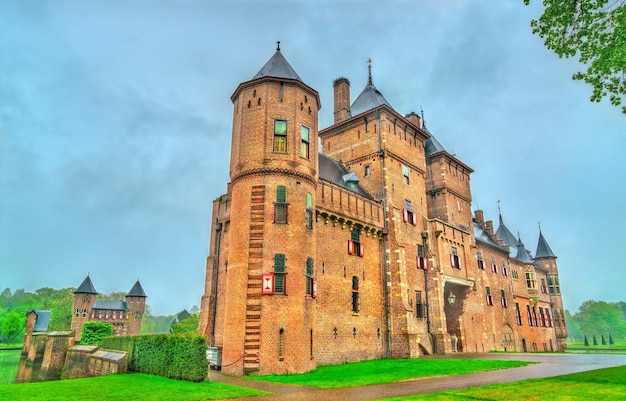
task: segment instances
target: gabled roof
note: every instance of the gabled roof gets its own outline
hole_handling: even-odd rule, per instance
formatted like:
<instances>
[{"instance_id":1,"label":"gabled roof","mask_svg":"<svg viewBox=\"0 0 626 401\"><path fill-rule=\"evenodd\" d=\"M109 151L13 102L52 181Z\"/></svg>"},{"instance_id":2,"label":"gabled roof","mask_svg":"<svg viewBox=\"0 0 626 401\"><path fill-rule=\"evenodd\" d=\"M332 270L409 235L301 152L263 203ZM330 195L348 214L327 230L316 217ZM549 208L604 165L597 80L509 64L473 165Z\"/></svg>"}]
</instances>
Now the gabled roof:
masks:
<instances>
[{"instance_id":1,"label":"gabled roof","mask_svg":"<svg viewBox=\"0 0 626 401\"><path fill-rule=\"evenodd\" d=\"M556 256L551 249L540 230L538 244L536 249L535 258L551 257L556 258Z\"/></svg>"},{"instance_id":2,"label":"gabled roof","mask_svg":"<svg viewBox=\"0 0 626 401\"><path fill-rule=\"evenodd\" d=\"M77 293L98 294L90 278L89 273L87 276L77 289L73 293Z\"/></svg>"},{"instance_id":3,"label":"gabled roof","mask_svg":"<svg viewBox=\"0 0 626 401\"><path fill-rule=\"evenodd\" d=\"M303 82L295 71L282 54L278 45L276 52L274 54L252 79L256 79L266 77L284 78L297 80Z\"/></svg>"},{"instance_id":4,"label":"gabled roof","mask_svg":"<svg viewBox=\"0 0 626 401\"><path fill-rule=\"evenodd\" d=\"M361 187L355 174L350 172L340 163L328 157L321 153L318 153L319 178L335 184L361 195L371 199L371 195Z\"/></svg>"},{"instance_id":5,"label":"gabled roof","mask_svg":"<svg viewBox=\"0 0 626 401\"><path fill-rule=\"evenodd\" d=\"M127 305L125 301L116 301L100 300L96 300L91 309L98 310L113 310L124 311L128 309Z\"/></svg>"},{"instance_id":6,"label":"gabled roof","mask_svg":"<svg viewBox=\"0 0 626 401\"><path fill-rule=\"evenodd\" d=\"M47 310L30 310L26 312L26 316L32 312L36 313L36 318L33 330L33 332L47 332L49 324L51 315L51 311Z\"/></svg>"},{"instance_id":7,"label":"gabled roof","mask_svg":"<svg viewBox=\"0 0 626 401\"><path fill-rule=\"evenodd\" d=\"M523 243L520 238L519 240L518 238L517 247L517 253L515 257L515 259L516 259L525 263L533 263L533 260L525 248Z\"/></svg>"},{"instance_id":8,"label":"gabled roof","mask_svg":"<svg viewBox=\"0 0 626 401\"><path fill-rule=\"evenodd\" d=\"M368 76L368 82L366 86L353 103L350 108L350 112L351 116L355 116L364 112L368 111L384 104L394 109L384 97L381 92L377 90L373 83L371 71L371 62L368 68L369 69Z\"/></svg>"},{"instance_id":9,"label":"gabled roof","mask_svg":"<svg viewBox=\"0 0 626 401\"><path fill-rule=\"evenodd\" d=\"M139 279L138 279L131 289L126 295L128 297L147 297L140 283Z\"/></svg>"}]
</instances>

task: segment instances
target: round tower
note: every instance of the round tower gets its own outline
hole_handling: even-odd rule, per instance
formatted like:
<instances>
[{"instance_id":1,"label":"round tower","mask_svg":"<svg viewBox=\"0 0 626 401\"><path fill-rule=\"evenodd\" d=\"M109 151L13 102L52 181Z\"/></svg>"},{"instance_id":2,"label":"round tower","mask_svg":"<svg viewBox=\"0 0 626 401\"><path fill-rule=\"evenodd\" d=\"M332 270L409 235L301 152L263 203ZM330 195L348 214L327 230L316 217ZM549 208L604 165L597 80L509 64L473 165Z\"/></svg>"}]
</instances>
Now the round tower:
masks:
<instances>
[{"instance_id":1,"label":"round tower","mask_svg":"<svg viewBox=\"0 0 626 401\"><path fill-rule=\"evenodd\" d=\"M318 114L320 102L318 93L303 82L282 54L279 45L275 53L252 79L239 85L231 97L234 107L230 170L231 217L228 259L222 357L222 369L228 374L276 372L303 372L315 368L312 343L315 313L314 274L316 248L314 230L315 194L318 176Z\"/></svg>"}]
</instances>

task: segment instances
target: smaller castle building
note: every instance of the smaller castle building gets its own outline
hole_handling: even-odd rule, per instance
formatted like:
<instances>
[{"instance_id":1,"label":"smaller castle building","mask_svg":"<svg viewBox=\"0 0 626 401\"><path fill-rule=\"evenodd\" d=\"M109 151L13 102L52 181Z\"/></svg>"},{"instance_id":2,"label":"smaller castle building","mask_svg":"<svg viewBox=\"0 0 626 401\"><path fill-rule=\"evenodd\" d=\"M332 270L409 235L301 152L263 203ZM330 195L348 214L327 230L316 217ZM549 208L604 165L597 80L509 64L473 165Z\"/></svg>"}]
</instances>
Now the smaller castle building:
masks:
<instances>
[{"instance_id":1,"label":"smaller castle building","mask_svg":"<svg viewBox=\"0 0 626 401\"><path fill-rule=\"evenodd\" d=\"M87 276L81 284L74 292L73 313L71 327L75 334L75 340L80 340L84 323L90 321L96 321L110 323L113 327L113 336L140 335L141 323L144 311L147 297L138 279L125 297L125 300L97 300L98 294L89 275Z\"/></svg>"}]
</instances>

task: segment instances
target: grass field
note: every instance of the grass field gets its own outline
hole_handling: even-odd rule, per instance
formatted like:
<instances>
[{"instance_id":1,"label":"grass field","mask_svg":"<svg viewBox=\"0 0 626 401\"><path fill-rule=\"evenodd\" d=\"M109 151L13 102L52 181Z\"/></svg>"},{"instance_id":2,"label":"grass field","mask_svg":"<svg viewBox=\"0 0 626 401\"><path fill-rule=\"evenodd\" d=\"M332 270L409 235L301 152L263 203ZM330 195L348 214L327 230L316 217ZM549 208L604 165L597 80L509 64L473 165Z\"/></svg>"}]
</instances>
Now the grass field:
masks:
<instances>
[{"instance_id":1,"label":"grass field","mask_svg":"<svg viewBox=\"0 0 626 401\"><path fill-rule=\"evenodd\" d=\"M137 373L129 374L110 375L91 378L32 383L0 385L0 400L43 401L113 401L121 400L166 401L216 400L269 394L265 392L213 382L194 383L169 379L158 376Z\"/></svg>"},{"instance_id":2,"label":"grass field","mask_svg":"<svg viewBox=\"0 0 626 401\"><path fill-rule=\"evenodd\" d=\"M626 366L610 368L549 378L545 379L533 379L512 383L492 385L476 388L461 390L456 390L411 396L386 399L385 401L473 401L482 400L533 401L576 401L601 400L622 401L626 400Z\"/></svg>"},{"instance_id":3,"label":"grass field","mask_svg":"<svg viewBox=\"0 0 626 401\"><path fill-rule=\"evenodd\" d=\"M332 388L351 387L394 382L415 378L448 375L458 375L482 371L516 367L528 365L530 362L514 361L486 360L470 359L410 359L390 360L376 360L320 367L311 372L297 375L281 375L251 376L252 379L324 388Z\"/></svg>"},{"instance_id":4,"label":"grass field","mask_svg":"<svg viewBox=\"0 0 626 401\"><path fill-rule=\"evenodd\" d=\"M0 385L5 384L13 383L16 377L20 358L21 350L5 350L0 352Z\"/></svg>"},{"instance_id":5,"label":"grass field","mask_svg":"<svg viewBox=\"0 0 626 401\"><path fill-rule=\"evenodd\" d=\"M606 338L607 344L602 346L601 339L597 337L598 345L593 345L592 338L588 338L590 346L584 346L584 339L576 340L572 342L568 341L567 346L566 352L579 353L601 353L622 354L626 354L626 340L620 339L614 339L614 344L609 346L608 342L608 338Z\"/></svg>"}]
</instances>

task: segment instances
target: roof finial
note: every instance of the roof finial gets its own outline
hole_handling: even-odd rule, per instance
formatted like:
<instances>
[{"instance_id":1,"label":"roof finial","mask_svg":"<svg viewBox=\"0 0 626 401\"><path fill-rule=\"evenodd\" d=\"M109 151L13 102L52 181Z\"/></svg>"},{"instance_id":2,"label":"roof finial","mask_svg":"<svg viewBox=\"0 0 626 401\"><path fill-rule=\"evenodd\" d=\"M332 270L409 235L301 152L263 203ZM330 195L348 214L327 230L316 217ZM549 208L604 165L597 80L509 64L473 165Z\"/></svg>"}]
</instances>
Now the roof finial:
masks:
<instances>
[{"instance_id":1,"label":"roof finial","mask_svg":"<svg viewBox=\"0 0 626 401\"><path fill-rule=\"evenodd\" d=\"M371 71L372 63L372 59L370 58L368 58L368 85L373 85L372 73Z\"/></svg>"},{"instance_id":2,"label":"roof finial","mask_svg":"<svg viewBox=\"0 0 626 401\"><path fill-rule=\"evenodd\" d=\"M542 222L538 221L538 225L540 233L541 233L541 223Z\"/></svg>"},{"instance_id":3,"label":"roof finial","mask_svg":"<svg viewBox=\"0 0 626 401\"><path fill-rule=\"evenodd\" d=\"M420 106L421 112L422 128L426 128L426 121L424 117L424 111L422 106Z\"/></svg>"},{"instance_id":4,"label":"roof finial","mask_svg":"<svg viewBox=\"0 0 626 401\"><path fill-rule=\"evenodd\" d=\"M275 50L280 51L280 41L277 41L277 49Z\"/></svg>"},{"instance_id":5,"label":"roof finial","mask_svg":"<svg viewBox=\"0 0 626 401\"><path fill-rule=\"evenodd\" d=\"M503 223L503 222L500 206L500 202L502 201L498 200L497 201L498 210L499 216L499 222L501 226Z\"/></svg>"}]
</instances>

